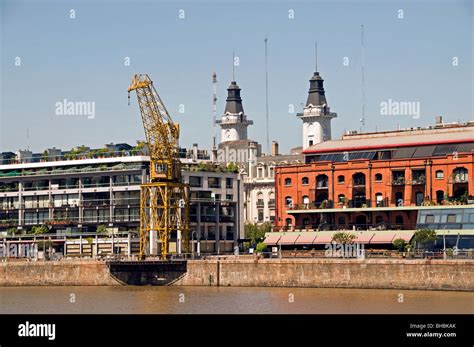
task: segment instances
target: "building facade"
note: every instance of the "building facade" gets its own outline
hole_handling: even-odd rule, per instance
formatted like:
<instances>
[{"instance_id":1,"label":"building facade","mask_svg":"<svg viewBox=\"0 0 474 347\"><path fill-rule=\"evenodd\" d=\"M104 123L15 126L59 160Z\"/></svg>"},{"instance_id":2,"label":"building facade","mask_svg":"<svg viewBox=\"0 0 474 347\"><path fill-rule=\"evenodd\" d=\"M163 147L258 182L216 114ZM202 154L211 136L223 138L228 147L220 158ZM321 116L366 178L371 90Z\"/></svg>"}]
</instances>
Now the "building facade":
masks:
<instances>
[{"instance_id":1,"label":"building facade","mask_svg":"<svg viewBox=\"0 0 474 347\"><path fill-rule=\"evenodd\" d=\"M414 230L426 224L437 225L437 229L474 229L474 222L468 213L464 216L462 210L474 208L474 188L472 184L472 173L474 169L474 122L464 124L438 124L433 127L374 133L344 135L341 140L326 141L304 150L305 164L276 168L276 230L309 230L314 231L359 230Z\"/></svg>"},{"instance_id":2,"label":"building facade","mask_svg":"<svg viewBox=\"0 0 474 347\"><path fill-rule=\"evenodd\" d=\"M21 158L21 163L0 165L0 231L16 229L18 233L29 232L33 226L46 225L53 232L65 234L96 231L99 225L103 225L113 232L138 232L139 225L140 193L140 184L148 181L149 169L149 157L129 151L114 152L106 147L99 155L91 155L90 149L72 158L64 154L34 162ZM194 240L193 249L205 253L233 252L242 236L241 206L242 184L236 172L223 172L218 166L208 164L204 168L198 164L204 161L197 158L200 151L195 148L189 151L189 156L182 158L183 168L183 181L190 184L190 239ZM171 251L176 250L176 240L173 234L170 246Z\"/></svg>"}]
</instances>

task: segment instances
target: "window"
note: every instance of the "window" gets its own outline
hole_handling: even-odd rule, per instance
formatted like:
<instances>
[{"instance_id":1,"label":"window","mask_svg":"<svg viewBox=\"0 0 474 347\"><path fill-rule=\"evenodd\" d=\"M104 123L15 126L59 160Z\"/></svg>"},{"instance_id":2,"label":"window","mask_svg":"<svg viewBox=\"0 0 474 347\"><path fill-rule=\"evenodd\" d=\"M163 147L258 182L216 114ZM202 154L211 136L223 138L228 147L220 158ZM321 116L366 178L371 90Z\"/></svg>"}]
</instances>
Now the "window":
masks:
<instances>
[{"instance_id":1,"label":"window","mask_svg":"<svg viewBox=\"0 0 474 347\"><path fill-rule=\"evenodd\" d=\"M221 194L215 194L214 197L216 201L220 201L221 199Z\"/></svg>"},{"instance_id":2,"label":"window","mask_svg":"<svg viewBox=\"0 0 474 347\"><path fill-rule=\"evenodd\" d=\"M310 201L308 196L304 195L306 196L303 196L303 203L306 207L307 206L309 205L309 201Z\"/></svg>"},{"instance_id":3,"label":"window","mask_svg":"<svg viewBox=\"0 0 474 347\"><path fill-rule=\"evenodd\" d=\"M264 213L263 209L259 209L258 212L258 220L259 222L263 222L264 218Z\"/></svg>"},{"instance_id":4,"label":"window","mask_svg":"<svg viewBox=\"0 0 474 347\"><path fill-rule=\"evenodd\" d=\"M443 202L445 194L444 191L440 190L439 190L437 191L436 192L436 201L439 205L440 204Z\"/></svg>"},{"instance_id":5,"label":"window","mask_svg":"<svg viewBox=\"0 0 474 347\"><path fill-rule=\"evenodd\" d=\"M292 197L288 196L286 197L285 198L285 206L288 207L292 207L293 203Z\"/></svg>"},{"instance_id":6,"label":"window","mask_svg":"<svg viewBox=\"0 0 474 347\"><path fill-rule=\"evenodd\" d=\"M468 181L468 172L466 168L462 167L460 168L456 168L453 172L453 183L464 183Z\"/></svg>"},{"instance_id":7,"label":"window","mask_svg":"<svg viewBox=\"0 0 474 347\"><path fill-rule=\"evenodd\" d=\"M233 195L231 194L227 194L226 197L227 202L228 201L232 201L233 199Z\"/></svg>"},{"instance_id":8,"label":"window","mask_svg":"<svg viewBox=\"0 0 474 347\"><path fill-rule=\"evenodd\" d=\"M427 224L432 223L436 222L435 221L435 216L433 215L426 215L426 222Z\"/></svg>"},{"instance_id":9,"label":"window","mask_svg":"<svg viewBox=\"0 0 474 347\"><path fill-rule=\"evenodd\" d=\"M448 214L447 219L447 223L456 223L456 215L454 214Z\"/></svg>"},{"instance_id":10,"label":"window","mask_svg":"<svg viewBox=\"0 0 474 347\"><path fill-rule=\"evenodd\" d=\"M381 193L377 193L375 194L376 202L376 206L378 207L382 207L384 206L383 199L383 194Z\"/></svg>"},{"instance_id":11,"label":"window","mask_svg":"<svg viewBox=\"0 0 474 347\"><path fill-rule=\"evenodd\" d=\"M340 183L344 183L345 181L345 176L341 175L340 174L337 178L337 182Z\"/></svg>"},{"instance_id":12,"label":"window","mask_svg":"<svg viewBox=\"0 0 474 347\"><path fill-rule=\"evenodd\" d=\"M405 222L404 221L403 216L399 215L397 215L395 220L396 224L401 225Z\"/></svg>"},{"instance_id":13,"label":"window","mask_svg":"<svg viewBox=\"0 0 474 347\"><path fill-rule=\"evenodd\" d=\"M272 166L270 167L269 168L269 177L272 178L274 177L274 167Z\"/></svg>"},{"instance_id":14,"label":"window","mask_svg":"<svg viewBox=\"0 0 474 347\"><path fill-rule=\"evenodd\" d=\"M285 186L291 186L291 179L290 178L286 178L284 182L285 182Z\"/></svg>"},{"instance_id":15,"label":"window","mask_svg":"<svg viewBox=\"0 0 474 347\"><path fill-rule=\"evenodd\" d=\"M443 179L444 177L444 172L441 170L437 170L435 174L435 178L438 179Z\"/></svg>"},{"instance_id":16,"label":"window","mask_svg":"<svg viewBox=\"0 0 474 347\"><path fill-rule=\"evenodd\" d=\"M313 140L309 140L309 146L312 146L313 144Z\"/></svg>"},{"instance_id":17,"label":"window","mask_svg":"<svg viewBox=\"0 0 474 347\"><path fill-rule=\"evenodd\" d=\"M316 178L316 188L319 189L324 189L328 188L328 179L327 175L326 175L322 174L324 175L318 175Z\"/></svg>"},{"instance_id":18,"label":"window","mask_svg":"<svg viewBox=\"0 0 474 347\"><path fill-rule=\"evenodd\" d=\"M233 179L231 178L226 178L226 188L231 189L233 188Z\"/></svg>"},{"instance_id":19,"label":"window","mask_svg":"<svg viewBox=\"0 0 474 347\"><path fill-rule=\"evenodd\" d=\"M292 222L291 218L287 218L285 221L285 223L287 227L291 227L292 226Z\"/></svg>"},{"instance_id":20,"label":"window","mask_svg":"<svg viewBox=\"0 0 474 347\"><path fill-rule=\"evenodd\" d=\"M202 177L196 176L190 176L189 179L189 185L192 187L202 187Z\"/></svg>"},{"instance_id":21,"label":"window","mask_svg":"<svg viewBox=\"0 0 474 347\"><path fill-rule=\"evenodd\" d=\"M356 186L364 186L365 184L365 174L361 173L357 173L353 175L353 185Z\"/></svg>"},{"instance_id":22,"label":"window","mask_svg":"<svg viewBox=\"0 0 474 347\"><path fill-rule=\"evenodd\" d=\"M257 193L257 206L259 207L263 207L264 205L263 193L262 192L258 192L260 193Z\"/></svg>"},{"instance_id":23,"label":"window","mask_svg":"<svg viewBox=\"0 0 474 347\"><path fill-rule=\"evenodd\" d=\"M208 184L209 188L220 188L221 186L220 182L220 178L216 177L208 177Z\"/></svg>"},{"instance_id":24,"label":"window","mask_svg":"<svg viewBox=\"0 0 474 347\"><path fill-rule=\"evenodd\" d=\"M375 181L382 181L383 176L382 175L381 173L377 173L376 175L375 173Z\"/></svg>"},{"instance_id":25,"label":"window","mask_svg":"<svg viewBox=\"0 0 474 347\"><path fill-rule=\"evenodd\" d=\"M309 180L308 177L303 177L302 180L302 185L307 185L309 184Z\"/></svg>"},{"instance_id":26,"label":"window","mask_svg":"<svg viewBox=\"0 0 474 347\"><path fill-rule=\"evenodd\" d=\"M344 194L340 194L339 196L338 194L338 203L343 204L345 203L345 196Z\"/></svg>"},{"instance_id":27,"label":"window","mask_svg":"<svg viewBox=\"0 0 474 347\"><path fill-rule=\"evenodd\" d=\"M263 178L263 167L258 167L257 170L257 178Z\"/></svg>"}]
</instances>

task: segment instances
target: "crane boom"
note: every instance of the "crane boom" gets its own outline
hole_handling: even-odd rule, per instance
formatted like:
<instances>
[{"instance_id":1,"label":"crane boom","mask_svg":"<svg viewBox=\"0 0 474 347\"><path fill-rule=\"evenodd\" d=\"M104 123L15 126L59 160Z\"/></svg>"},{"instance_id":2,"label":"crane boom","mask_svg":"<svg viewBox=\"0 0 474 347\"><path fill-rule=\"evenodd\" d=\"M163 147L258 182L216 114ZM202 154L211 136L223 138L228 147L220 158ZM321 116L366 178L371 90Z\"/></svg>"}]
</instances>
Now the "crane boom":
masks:
<instances>
[{"instance_id":1,"label":"crane boom","mask_svg":"<svg viewBox=\"0 0 474 347\"><path fill-rule=\"evenodd\" d=\"M150 176L152 182L164 179L171 180L175 180L180 178L180 171L178 155L179 133L179 125L173 121L155 88L152 81L147 74L135 74L128 89L129 97L131 91L136 91L147 143L149 148L152 166Z\"/></svg>"},{"instance_id":2,"label":"crane boom","mask_svg":"<svg viewBox=\"0 0 474 347\"><path fill-rule=\"evenodd\" d=\"M181 181L181 167L178 155L179 125L173 121L159 95L155 89L152 81L147 74L134 74L128 90L128 96L130 101L130 92L136 91L147 144L150 152L150 181L141 185L140 204L140 257L144 258L147 254L155 254L155 247L156 243L154 235L157 231L161 244L161 257L166 258L169 253L169 246L171 238L176 238L176 251L180 254L182 250L187 251L189 238L189 186ZM149 252L146 251L149 245Z\"/></svg>"}]
</instances>

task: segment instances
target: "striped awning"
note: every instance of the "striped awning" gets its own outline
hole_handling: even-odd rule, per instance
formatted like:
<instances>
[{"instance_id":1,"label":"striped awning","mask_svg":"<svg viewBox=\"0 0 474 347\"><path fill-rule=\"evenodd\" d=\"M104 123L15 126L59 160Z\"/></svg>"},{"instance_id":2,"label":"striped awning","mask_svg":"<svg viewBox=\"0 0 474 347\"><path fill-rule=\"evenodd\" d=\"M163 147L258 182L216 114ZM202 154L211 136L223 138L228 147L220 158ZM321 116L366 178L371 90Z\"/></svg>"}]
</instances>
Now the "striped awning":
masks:
<instances>
[{"instance_id":1,"label":"striped awning","mask_svg":"<svg viewBox=\"0 0 474 347\"><path fill-rule=\"evenodd\" d=\"M296 245L311 245L315 239L316 237L316 233L312 232L305 232L301 233L297 240L295 242Z\"/></svg>"},{"instance_id":2,"label":"striped awning","mask_svg":"<svg viewBox=\"0 0 474 347\"><path fill-rule=\"evenodd\" d=\"M375 233L373 232L357 232L356 235L357 236L355 240L354 241L355 243L359 243L368 244L374 236Z\"/></svg>"},{"instance_id":3,"label":"striped awning","mask_svg":"<svg viewBox=\"0 0 474 347\"><path fill-rule=\"evenodd\" d=\"M297 239L299 238L300 234L298 233L289 233L283 235L278 242L278 244L285 245L294 245Z\"/></svg>"},{"instance_id":4,"label":"striped awning","mask_svg":"<svg viewBox=\"0 0 474 347\"><path fill-rule=\"evenodd\" d=\"M410 241L414 234L414 231L397 231L397 232L393 240L398 239L402 239L406 241L406 242Z\"/></svg>"},{"instance_id":5,"label":"striped awning","mask_svg":"<svg viewBox=\"0 0 474 347\"><path fill-rule=\"evenodd\" d=\"M270 234L265 238L264 243L267 245L277 245L279 240L280 240L281 236L280 234Z\"/></svg>"},{"instance_id":6,"label":"striped awning","mask_svg":"<svg viewBox=\"0 0 474 347\"><path fill-rule=\"evenodd\" d=\"M370 244L390 244L395 238L396 232L385 231L381 232L377 232L372 239L371 238Z\"/></svg>"}]
</instances>

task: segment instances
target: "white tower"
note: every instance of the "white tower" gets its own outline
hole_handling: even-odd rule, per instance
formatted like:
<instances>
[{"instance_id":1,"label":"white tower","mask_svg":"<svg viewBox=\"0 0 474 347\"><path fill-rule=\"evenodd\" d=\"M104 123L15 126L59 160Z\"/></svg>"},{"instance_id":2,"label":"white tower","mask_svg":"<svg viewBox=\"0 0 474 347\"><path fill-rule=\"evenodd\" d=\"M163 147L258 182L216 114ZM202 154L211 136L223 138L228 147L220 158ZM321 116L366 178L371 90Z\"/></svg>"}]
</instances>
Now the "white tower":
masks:
<instances>
[{"instance_id":1,"label":"white tower","mask_svg":"<svg viewBox=\"0 0 474 347\"><path fill-rule=\"evenodd\" d=\"M326 100L323 84L324 81L319 74L319 72L315 72L313 76L310 80L310 87L307 101L302 113L298 113L297 117L303 120L303 150L304 150L311 146L321 142L326 141L331 139L331 119L337 117L337 113L331 113Z\"/></svg>"},{"instance_id":2,"label":"white tower","mask_svg":"<svg viewBox=\"0 0 474 347\"><path fill-rule=\"evenodd\" d=\"M253 120L247 120L247 117L244 112L242 104L242 100L240 94L241 90L235 81L232 81L228 89L228 96L226 100L226 105L224 113L220 120L215 121L221 128L221 142L244 140L248 140L248 134L247 130L248 126L253 124Z\"/></svg>"}]
</instances>

